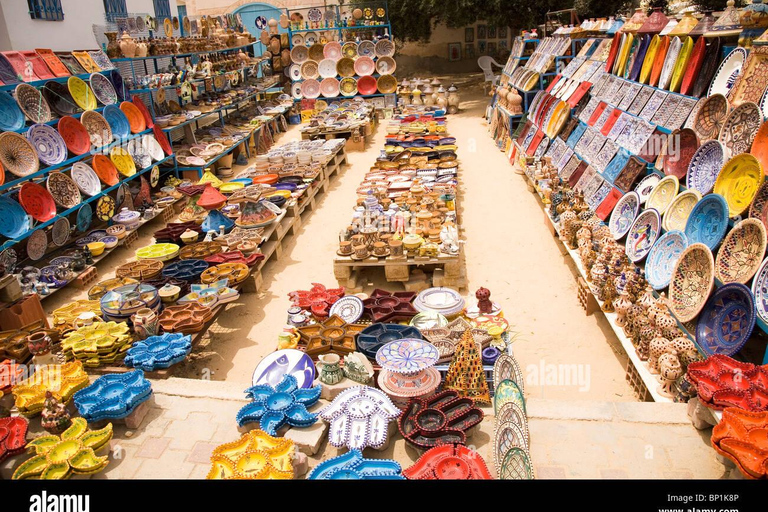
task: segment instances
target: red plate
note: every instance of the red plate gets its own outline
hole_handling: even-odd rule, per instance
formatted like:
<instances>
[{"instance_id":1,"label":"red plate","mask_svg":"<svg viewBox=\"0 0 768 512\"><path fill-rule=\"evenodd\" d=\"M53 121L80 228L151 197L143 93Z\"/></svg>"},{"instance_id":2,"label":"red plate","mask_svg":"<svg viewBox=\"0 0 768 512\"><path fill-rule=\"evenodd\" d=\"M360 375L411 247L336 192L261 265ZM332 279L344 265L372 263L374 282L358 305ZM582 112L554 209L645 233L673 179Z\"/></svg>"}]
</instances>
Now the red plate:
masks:
<instances>
[{"instance_id":1,"label":"red plate","mask_svg":"<svg viewBox=\"0 0 768 512\"><path fill-rule=\"evenodd\" d=\"M364 95L371 95L376 93L377 89L377 83L376 79L372 76L363 76L358 79L357 85L359 94Z\"/></svg>"},{"instance_id":2,"label":"red plate","mask_svg":"<svg viewBox=\"0 0 768 512\"><path fill-rule=\"evenodd\" d=\"M138 95L133 95L132 100L134 104L141 112L144 118L145 122L147 128L154 128L154 123L151 114L141 99Z\"/></svg>"},{"instance_id":3,"label":"red plate","mask_svg":"<svg viewBox=\"0 0 768 512\"><path fill-rule=\"evenodd\" d=\"M97 154L93 158L91 165L102 182L109 186L114 186L120 181L118 176L117 169L111 159L101 154Z\"/></svg>"},{"instance_id":4,"label":"red plate","mask_svg":"<svg viewBox=\"0 0 768 512\"><path fill-rule=\"evenodd\" d=\"M264 175L257 176L252 178L252 184L273 184L277 182L280 177L276 174L268 174Z\"/></svg>"},{"instance_id":5,"label":"red plate","mask_svg":"<svg viewBox=\"0 0 768 512\"><path fill-rule=\"evenodd\" d=\"M56 214L56 205L54 199L48 190L44 187L32 182L25 182L19 190L19 202L26 212L39 222L45 222L53 218Z\"/></svg>"},{"instance_id":6,"label":"red plate","mask_svg":"<svg viewBox=\"0 0 768 512\"><path fill-rule=\"evenodd\" d=\"M64 140L69 151L76 155L82 155L88 152L91 148L90 137L87 130L81 122L73 117L69 116L65 116L60 119L57 128L60 134Z\"/></svg>"},{"instance_id":7,"label":"red plate","mask_svg":"<svg viewBox=\"0 0 768 512\"><path fill-rule=\"evenodd\" d=\"M166 155L170 156L172 153L172 148L166 135L163 131L162 128L157 125L153 125L153 131L155 138L158 142L162 148Z\"/></svg>"},{"instance_id":8,"label":"red plate","mask_svg":"<svg viewBox=\"0 0 768 512\"><path fill-rule=\"evenodd\" d=\"M622 113L622 111L618 109L614 109L609 117L603 126L600 130L604 136L608 136L612 128Z\"/></svg>"},{"instance_id":9,"label":"red plate","mask_svg":"<svg viewBox=\"0 0 768 512\"><path fill-rule=\"evenodd\" d=\"M695 45L691 56L687 65L687 68L682 81L680 93L686 95L690 95L693 86L703 63L706 49L706 40L704 37L700 37Z\"/></svg>"},{"instance_id":10,"label":"red plate","mask_svg":"<svg viewBox=\"0 0 768 512\"><path fill-rule=\"evenodd\" d=\"M41 49L39 48L35 50L39 56L43 59L50 70L56 77L67 77L71 75L69 71L59 59L52 51L51 49Z\"/></svg>"},{"instance_id":11,"label":"red plate","mask_svg":"<svg viewBox=\"0 0 768 512\"><path fill-rule=\"evenodd\" d=\"M614 61L617 55L619 48L622 36L621 32L617 32L614 36L606 63L606 67L605 68L606 72L610 73L612 69Z\"/></svg>"}]
</instances>

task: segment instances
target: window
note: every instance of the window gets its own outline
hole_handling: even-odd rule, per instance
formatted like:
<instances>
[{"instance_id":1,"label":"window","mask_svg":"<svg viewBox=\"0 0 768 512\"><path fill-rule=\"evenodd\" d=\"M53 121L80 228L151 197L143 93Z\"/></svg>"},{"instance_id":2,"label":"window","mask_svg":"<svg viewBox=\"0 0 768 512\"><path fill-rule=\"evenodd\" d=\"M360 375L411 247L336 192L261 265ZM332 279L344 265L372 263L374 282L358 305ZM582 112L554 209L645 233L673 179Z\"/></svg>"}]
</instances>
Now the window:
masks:
<instances>
[{"instance_id":1,"label":"window","mask_svg":"<svg viewBox=\"0 0 768 512\"><path fill-rule=\"evenodd\" d=\"M64 15L60 0L28 0L29 12L32 19L55 21L61 21L64 19Z\"/></svg>"},{"instance_id":2,"label":"window","mask_svg":"<svg viewBox=\"0 0 768 512\"><path fill-rule=\"evenodd\" d=\"M103 0L104 5L105 9L106 19L109 21L114 21L119 18L127 17L127 13L126 0Z\"/></svg>"},{"instance_id":3,"label":"window","mask_svg":"<svg viewBox=\"0 0 768 512\"><path fill-rule=\"evenodd\" d=\"M162 20L168 18L172 18L171 13L169 0L153 0L155 15L156 19Z\"/></svg>"}]
</instances>

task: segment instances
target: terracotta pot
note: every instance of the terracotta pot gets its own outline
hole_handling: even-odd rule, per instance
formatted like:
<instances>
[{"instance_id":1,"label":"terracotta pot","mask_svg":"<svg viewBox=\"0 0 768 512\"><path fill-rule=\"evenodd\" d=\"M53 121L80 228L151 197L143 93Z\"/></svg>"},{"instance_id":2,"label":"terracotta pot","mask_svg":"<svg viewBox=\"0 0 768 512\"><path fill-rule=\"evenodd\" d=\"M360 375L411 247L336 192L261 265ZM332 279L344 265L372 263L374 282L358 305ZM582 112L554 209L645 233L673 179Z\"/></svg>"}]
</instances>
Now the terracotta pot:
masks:
<instances>
[{"instance_id":1,"label":"terracotta pot","mask_svg":"<svg viewBox=\"0 0 768 512\"><path fill-rule=\"evenodd\" d=\"M120 43L119 44L122 55L126 58L134 58L136 55L136 43L126 30L123 34L120 39Z\"/></svg>"}]
</instances>

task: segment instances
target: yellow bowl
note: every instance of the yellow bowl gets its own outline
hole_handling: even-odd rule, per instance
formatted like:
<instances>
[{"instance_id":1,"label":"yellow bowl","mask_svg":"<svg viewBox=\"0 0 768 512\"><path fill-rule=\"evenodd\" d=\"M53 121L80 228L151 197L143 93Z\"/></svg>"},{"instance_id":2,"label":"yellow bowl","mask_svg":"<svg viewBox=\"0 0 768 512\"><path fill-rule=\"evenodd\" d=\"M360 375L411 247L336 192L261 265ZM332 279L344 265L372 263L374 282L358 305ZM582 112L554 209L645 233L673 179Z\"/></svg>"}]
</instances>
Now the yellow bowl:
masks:
<instances>
[{"instance_id":1,"label":"yellow bowl","mask_svg":"<svg viewBox=\"0 0 768 512\"><path fill-rule=\"evenodd\" d=\"M117 169L123 176L128 177L132 176L136 173L136 169L134 161L128 151L121 147L114 147L110 152L110 158Z\"/></svg>"},{"instance_id":2,"label":"yellow bowl","mask_svg":"<svg viewBox=\"0 0 768 512\"><path fill-rule=\"evenodd\" d=\"M752 154L744 153L731 158L723 167L716 180L713 192L719 194L724 197L728 205L730 218L741 214L749 207L764 179L763 169L758 160Z\"/></svg>"},{"instance_id":3,"label":"yellow bowl","mask_svg":"<svg viewBox=\"0 0 768 512\"><path fill-rule=\"evenodd\" d=\"M178 245L169 243L158 243L137 250L136 255L137 259L157 259L163 261L167 261L174 258L178 255L180 249Z\"/></svg>"},{"instance_id":4,"label":"yellow bowl","mask_svg":"<svg viewBox=\"0 0 768 512\"><path fill-rule=\"evenodd\" d=\"M225 194L230 193L245 187L244 183L240 182L228 182L223 184L219 187L219 191Z\"/></svg>"},{"instance_id":5,"label":"yellow bowl","mask_svg":"<svg viewBox=\"0 0 768 512\"><path fill-rule=\"evenodd\" d=\"M87 244L87 246L92 255L93 256L97 256L101 255L104 251L106 246L104 242L96 241L98 242L92 242Z\"/></svg>"},{"instance_id":6,"label":"yellow bowl","mask_svg":"<svg viewBox=\"0 0 768 512\"><path fill-rule=\"evenodd\" d=\"M277 190L275 191L270 193L264 196L266 198L277 196L280 196L285 198L288 199L291 197L291 192L287 190Z\"/></svg>"}]
</instances>

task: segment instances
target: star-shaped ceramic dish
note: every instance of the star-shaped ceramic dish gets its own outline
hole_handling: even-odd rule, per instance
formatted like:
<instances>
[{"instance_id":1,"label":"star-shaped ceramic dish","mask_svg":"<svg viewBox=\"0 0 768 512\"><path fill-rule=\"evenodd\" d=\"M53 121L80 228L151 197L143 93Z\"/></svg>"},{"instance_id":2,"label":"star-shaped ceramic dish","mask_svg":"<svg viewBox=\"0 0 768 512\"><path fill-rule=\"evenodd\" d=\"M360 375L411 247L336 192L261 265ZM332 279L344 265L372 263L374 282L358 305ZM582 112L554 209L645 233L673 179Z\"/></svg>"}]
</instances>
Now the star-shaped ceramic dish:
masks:
<instances>
[{"instance_id":1,"label":"star-shaped ceramic dish","mask_svg":"<svg viewBox=\"0 0 768 512\"><path fill-rule=\"evenodd\" d=\"M768 411L757 413L734 408L728 408L724 410L721 422L713 428L711 439L712 445L718 453L734 462L742 473L750 479L765 479L768 475L768 421Z\"/></svg>"},{"instance_id":2,"label":"star-shaped ceramic dish","mask_svg":"<svg viewBox=\"0 0 768 512\"><path fill-rule=\"evenodd\" d=\"M159 336L151 336L145 340L136 342L126 353L124 364L128 367L132 367L150 372L155 370L167 368L184 360L191 351L191 336L178 333L167 333Z\"/></svg>"},{"instance_id":3,"label":"star-shaped ceramic dish","mask_svg":"<svg viewBox=\"0 0 768 512\"><path fill-rule=\"evenodd\" d=\"M67 403L77 391L89 385L88 375L84 372L82 363L78 360L60 365L46 365L38 368L33 375L13 387L13 393L15 397L15 404L19 412L25 416L31 417L41 412L44 403L46 392L50 391L60 402Z\"/></svg>"},{"instance_id":4,"label":"star-shaped ceramic dish","mask_svg":"<svg viewBox=\"0 0 768 512\"><path fill-rule=\"evenodd\" d=\"M298 328L301 342L306 345L306 353L314 358L319 355L332 352L342 355L356 351L355 340L358 334L364 330L366 326L359 324L347 324L343 319L334 315L320 322Z\"/></svg>"},{"instance_id":5,"label":"star-shaped ceramic dish","mask_svg":"<svg viewBox=\"0 0 768 512\"><path fill-rule=\"evenodd\" d=\"M278 430L285 425L289 425L293 427L309 427L317 421L317 414L310 413L306 408L318 402L322 388L318 385L311 388L299 388L296 378L291 375L285 375L279 384L274 387L264 384L251 387L246 390L246 396L253 401L245 406L237 413L236 419L239 426L243 426L250 423L259 422L261 429L270 435L275 436Z\"/></svg>"},{"instance_id":6,"label":"star-shaped ceramic dish","mask_svg":"<svg viewBox=\"0 0 768 512\"><path fill-rule=\"evenodd\" d=\"M375 322L394 322L402 320L409 320L418 313L411 303L416 296L416 292L390 292L376 288L364 302L365 314Z\"/></svg>"},{"instance_id":7,"label":"star-shaped ceramic dish","mask_svg":"<svg viewBox=\"0 0 768 512\"><path fill-rule=\"evenodd\" d=\"M144 376L143 370L135 370L130 372L119 374L109 374L98 378L89 386L81 390L75 394L73 400L82 417L91 423L109 419L121 419L127 417L142 403L149 399L152 392L151 384Z\"/></svg>"},{"instance_id":8,"label":"star-shaped ceramic dish","mask_svg":"<svg viewBox=\"0 0 768 512\"><path fill-rule=\"evenodd\" d=\"M206 479L294 479L293 464L295 445L291 440L273 437L261 430L256 429L243 434L239 440L221 445L214 449L211 458L212 467Z\"/></svg>"}]
</instances>

